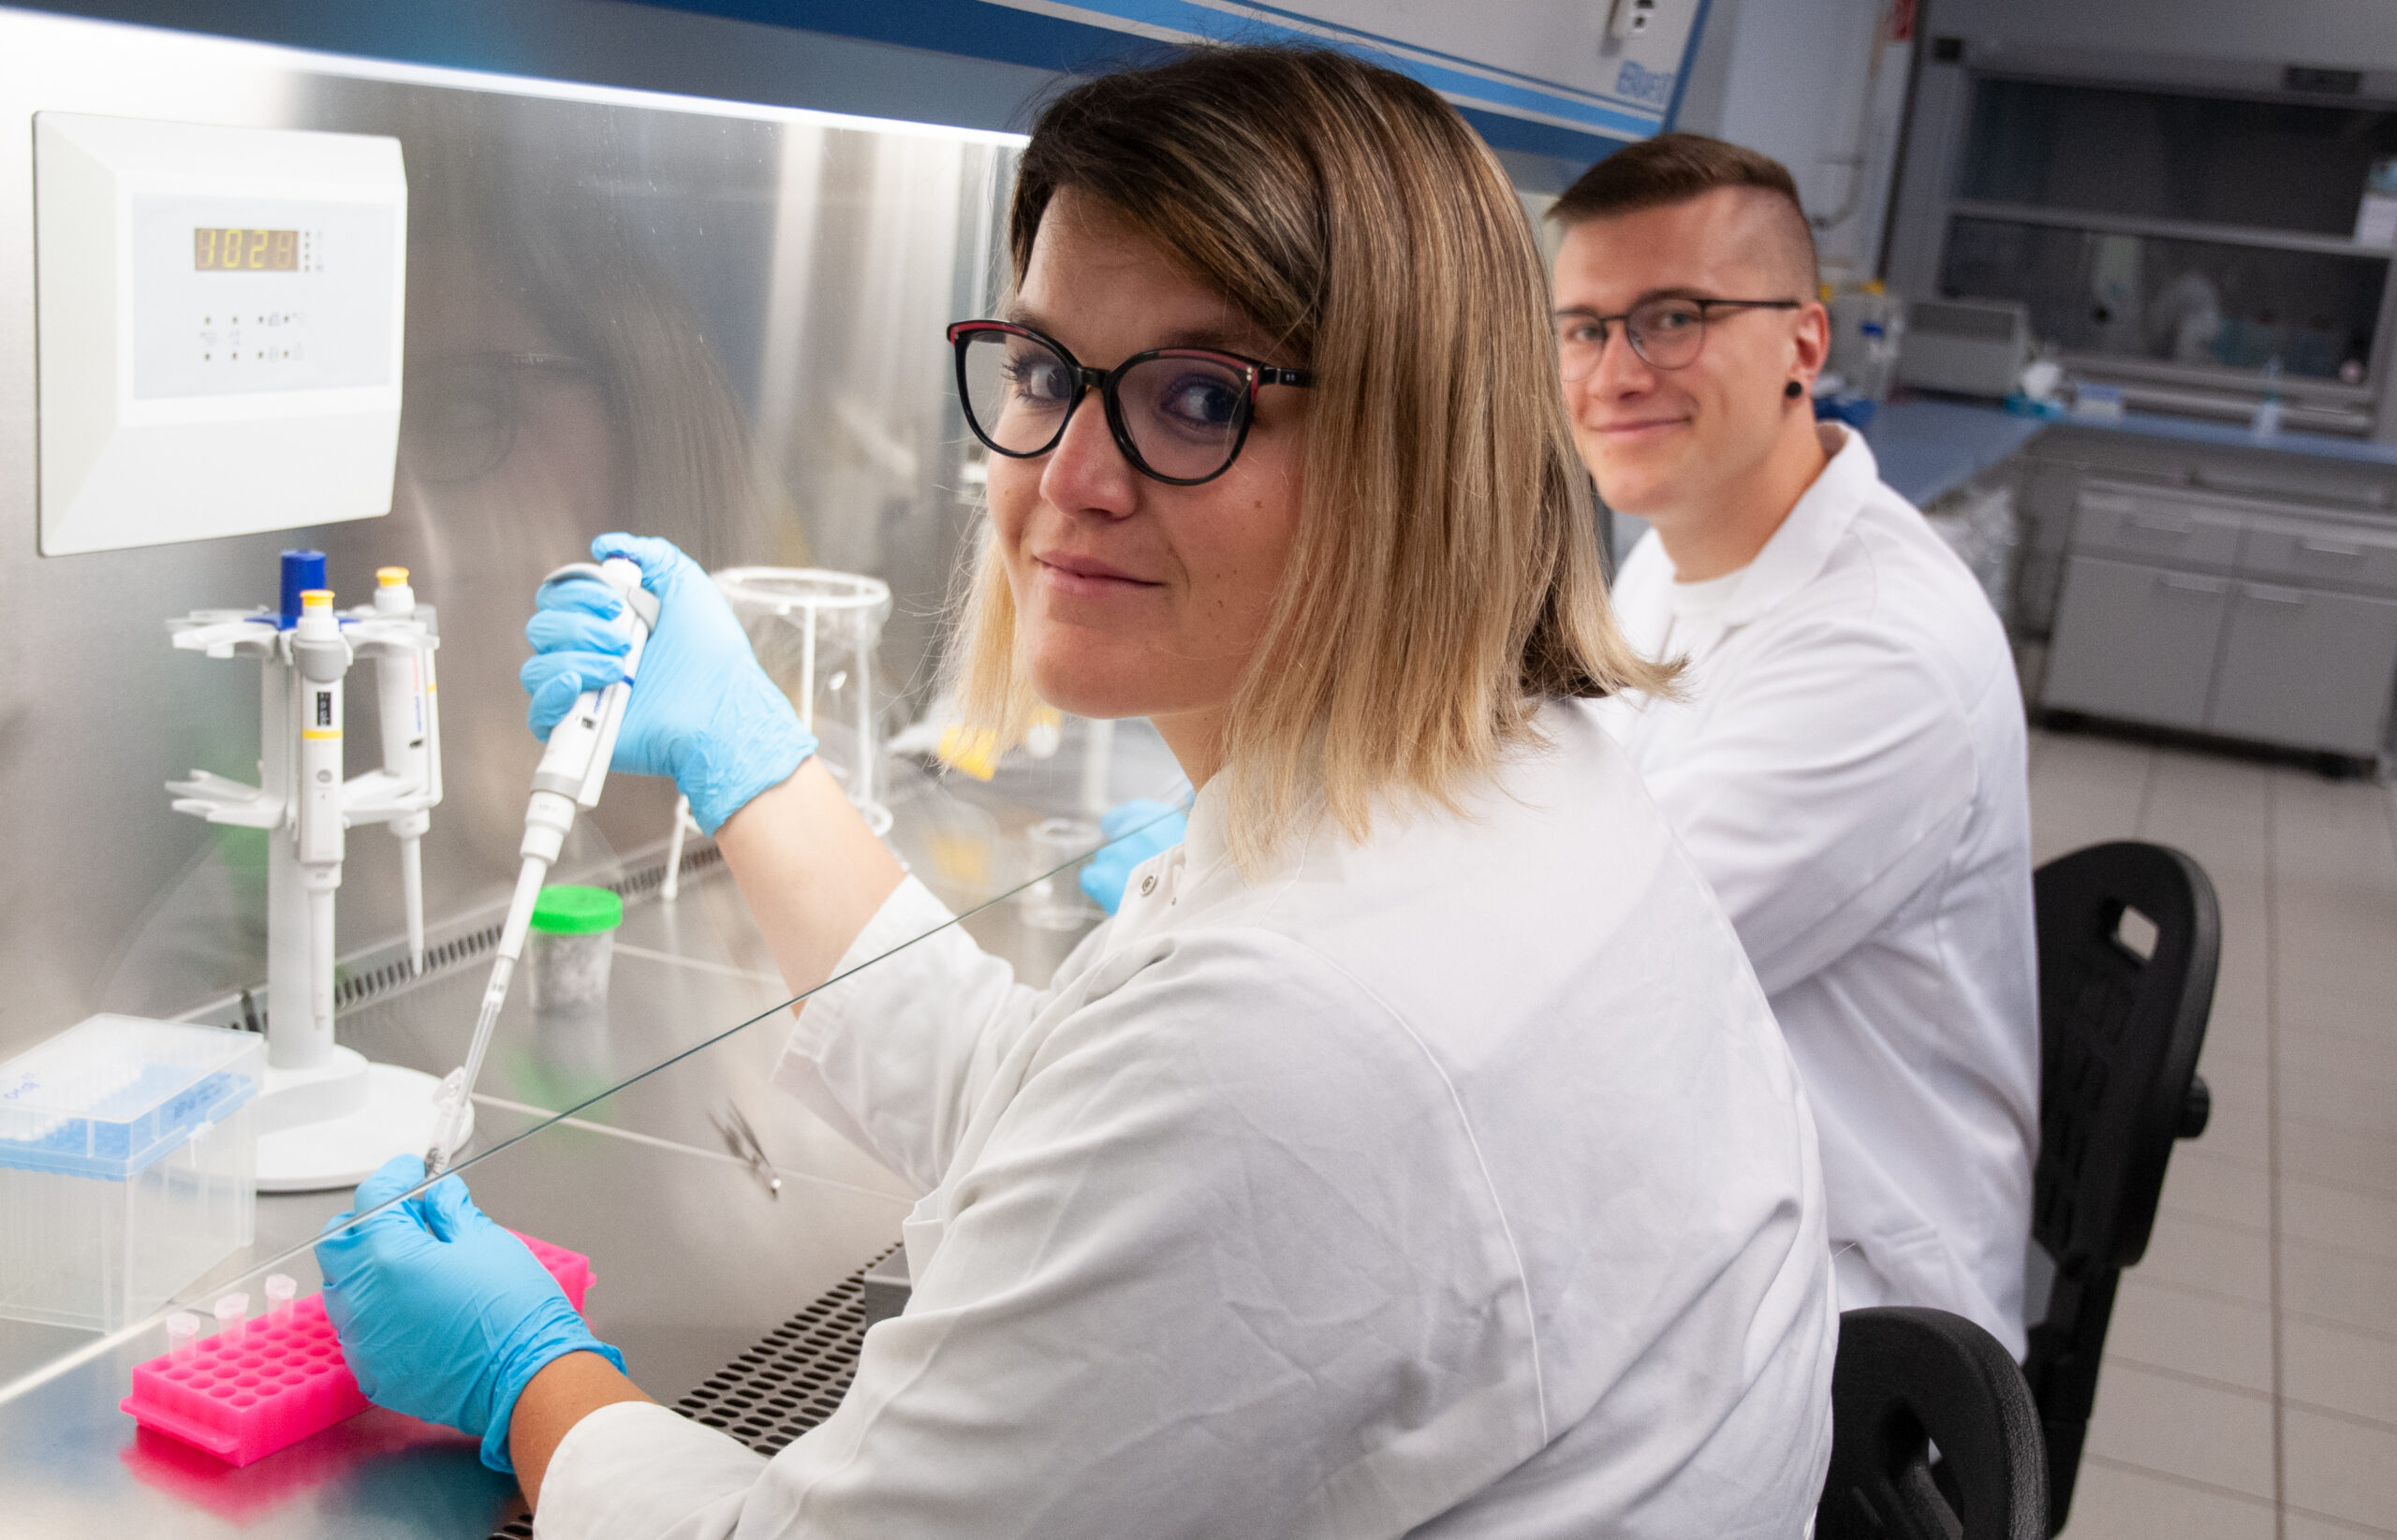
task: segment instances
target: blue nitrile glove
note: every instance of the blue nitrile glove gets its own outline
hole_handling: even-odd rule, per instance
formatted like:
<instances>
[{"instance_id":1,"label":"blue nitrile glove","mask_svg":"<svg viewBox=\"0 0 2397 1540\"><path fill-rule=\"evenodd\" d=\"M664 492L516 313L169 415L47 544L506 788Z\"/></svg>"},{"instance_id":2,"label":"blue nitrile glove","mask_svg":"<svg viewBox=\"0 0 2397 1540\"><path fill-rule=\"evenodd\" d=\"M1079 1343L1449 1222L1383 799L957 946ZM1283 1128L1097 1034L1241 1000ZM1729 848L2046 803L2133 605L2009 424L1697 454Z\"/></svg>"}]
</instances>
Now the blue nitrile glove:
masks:
<instances>
[{"instance_id":1,"label":"blue nitrile glove","mask_svg":"<svg viewBox=\"0 0 2397 1540\"><path fill-rule=\"evenodd\" d=\"M1162 802L1139 798L1115 806L1102 816L1101 830L1110 841L1085 864L1079 878L1083 892L1110 917L1118 911L1131 871L1145 860L1184 842L1188 822L1185 814Z\"/></svg>"},{"instance_id":2,"label":"blue nitrile glove","mask_svg":"<svg viewBox=\"0 0 2397 1540\"><path fill-rule=\"evenodd\" d=\"M785 697L764 672L729 605L706 572L667 540L611 533L593 541L594 558L627 557L642 567L644 586L660 599L660 616L645 649L613 755L612 770L672 777L703 831L710 834L750 799L787 780L817 746ZM617 682L628 643L621 629L622 601L604 584L587 578L543 585L525 634L536 654L522 667L521 682L531 696L528 724L544 741L581 693Z\"/></svg>"},{"instance_id":3,"label":"blue nitrile glove","mask_svg":"<svg viewBox=\"0 0 2397 1540\"><path fill-rule=\"evenodd\" d=\"M482 1462L494 1470L513 1473L507 1439L516 1401L539 1369L577 1350L598 1353L622 1371L622 1355L594 1337L559 1285L520 1239L478 1210L459 1177L446 1177L421 1195L351 1223L356 1214L377 1208L423 1180L421 1157L402 1154L388 1161L357 1189L352 1209L331 1219L314 1251L325 1280L324 1303L360 1389L374 1403L480 1437Z\"/></svg>"}]
</instances>

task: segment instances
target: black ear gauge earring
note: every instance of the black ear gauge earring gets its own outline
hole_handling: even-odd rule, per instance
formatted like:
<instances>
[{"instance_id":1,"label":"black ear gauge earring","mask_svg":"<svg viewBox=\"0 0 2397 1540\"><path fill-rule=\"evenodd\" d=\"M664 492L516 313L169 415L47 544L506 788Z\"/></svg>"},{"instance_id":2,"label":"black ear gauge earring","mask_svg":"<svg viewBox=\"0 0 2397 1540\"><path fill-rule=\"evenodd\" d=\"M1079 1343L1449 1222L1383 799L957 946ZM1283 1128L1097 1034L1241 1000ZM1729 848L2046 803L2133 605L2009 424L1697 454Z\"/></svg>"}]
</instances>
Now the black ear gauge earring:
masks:
<instances>
[{"instance_id":1,"label":"black ear gauge earring","mask_svg":"<svg viewBox=\"0 0 2397 1540\"><path fill-rule=\"evenodd\" d=\"M1784 394L1787 398L1794 400L1800 397L1803 392L1803 386L1801 382L1792 379L1785 385Z\"/></svg>"}]
</instances>

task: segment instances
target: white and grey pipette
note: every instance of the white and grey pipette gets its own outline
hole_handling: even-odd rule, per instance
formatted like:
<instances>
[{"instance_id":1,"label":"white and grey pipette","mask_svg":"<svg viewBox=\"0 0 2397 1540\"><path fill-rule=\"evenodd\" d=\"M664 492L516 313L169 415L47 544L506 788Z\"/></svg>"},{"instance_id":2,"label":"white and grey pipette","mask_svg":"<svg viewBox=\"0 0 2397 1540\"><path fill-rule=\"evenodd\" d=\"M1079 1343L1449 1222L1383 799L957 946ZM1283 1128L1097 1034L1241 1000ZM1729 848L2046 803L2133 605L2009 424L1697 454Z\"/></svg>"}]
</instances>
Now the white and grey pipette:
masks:
<instances>
[{"instance_id":1,"label":"white and grey pipette","mask_svg":"<svg viewBox=\"0 0 2397 1540\"><path fill-rule=\"evenodd\" d=\"M553 729L535 774L521 852L522 863L507 913L466 1060L444 1079L434 1100L434 1136L424 1160L429 1176L448 1168L470 1129L471 1096L515 966L522 954L539 893L577 814L597 806L645 643L658 615L658 601L643 588L639 565L618 556L599 565L573 564L549 574L542 586L572 577L596 578L614 591L625 603L628 638L622 680L603 690L583 692Z\"/></svg>"}]
</instances>

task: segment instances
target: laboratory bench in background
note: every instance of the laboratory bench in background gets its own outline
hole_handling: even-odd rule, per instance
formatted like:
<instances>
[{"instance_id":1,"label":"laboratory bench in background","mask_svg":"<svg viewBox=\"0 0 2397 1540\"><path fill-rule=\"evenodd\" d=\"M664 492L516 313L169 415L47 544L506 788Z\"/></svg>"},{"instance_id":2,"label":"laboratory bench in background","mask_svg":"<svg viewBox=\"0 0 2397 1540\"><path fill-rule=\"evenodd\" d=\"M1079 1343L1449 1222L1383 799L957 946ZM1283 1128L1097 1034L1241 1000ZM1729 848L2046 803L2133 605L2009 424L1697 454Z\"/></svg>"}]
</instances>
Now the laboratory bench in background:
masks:
<instances>
[{"instance_id":1,"label":"laboratory bench in background","mask_svg":"<svg viewBox=\"0 0 2397 1540\"><path fill-rule=\"evenodd\" d=\"M2138 413L2107 423L2019 418L1991 404L1922 397L1890 403L1865 433L1889 482L1929 511L2002 486L2014 511L2003 605L2025 662L2025 691L2035 708L2320 754L2344 766L2383 758L2397 679L2397 446L2295 431L2260 437L2239 426Z\"/></svg>"},{"instance_id":2,"label":"laboratory bench in background","mask_svg":"<svg viewBox=\"0 0 2397 1540\"><path fill-rule=\"evenodd\" d=\"M512 997L480 1078L475 1162L463 1171L479 1205L508 1226L588 1254L596 1277L584 1307L597 1335L621 1348L638 1383L668 1403L703 1383L893 1246L913 1195L902 1182L767 1081L788 1031L787 994L729 874L700 846L672 902L657 898L655 854L614 874L629 893L604 1015L551 1021ZM0 1406L0 1535L375 1535L478 1540L523 1510L512 1479L484 1469L473 1440L376 1408L240 1469L135 1423L119 1406L134 1367L165 1348L155 1325ZM1036 985L1046 982L1081 931L1036 928L1007 892L1026 875L1022 829L1040 817L1077 811L1072 738L1047 766L1010 764L991 785L928 778L895 762L893 848L954 908L976 938ZM463 1056L485 978L488 953L477 952L343 1011L340 1038L370 1057L438 1074ZM320 1283L307 1243L349 1199L342 1191L259 1196L255 1244L184 1296L203 1313L221 1289L259 1290L256 1272L287 1248L303 1248L277 1266L310 1294ZM94 1335L0 1320L0 1385L94 1343ZM1171 769L1159 744L1130 731L1120 737L1119 790L1152 795ZM732 1153L723 1130L735 1108L756 1133L765 1163Z\"/></svg>"}]
</instances>

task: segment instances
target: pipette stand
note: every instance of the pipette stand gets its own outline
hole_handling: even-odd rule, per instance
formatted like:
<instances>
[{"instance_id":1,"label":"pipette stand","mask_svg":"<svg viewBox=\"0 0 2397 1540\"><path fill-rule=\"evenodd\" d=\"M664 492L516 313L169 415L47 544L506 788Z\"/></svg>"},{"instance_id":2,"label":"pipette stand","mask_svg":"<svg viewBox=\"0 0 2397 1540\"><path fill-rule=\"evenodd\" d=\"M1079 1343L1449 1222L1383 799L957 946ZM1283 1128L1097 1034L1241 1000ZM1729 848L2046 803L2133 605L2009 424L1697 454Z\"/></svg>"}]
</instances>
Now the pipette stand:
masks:
<instances>
[{"instance_id":1,"label":"pipette stand","mask_svg":"<svg viewBox=\"0 0 2397 1540\"><path fill-rule=\"evenodd\" d=\"M355 1185L391 1155L423 1151L432 1132L436 1076L375 1062L333 1040L333 905L347 828L381 822L401 841L411 964L421 967L423 925L417 846L441 797L437 697L432 662L439 640L432 607L415 604L403 569L387 568L377 603L335 615L327 597L309 615L299 614L290 564L298 557L321 589L323 559L314 553L286 552L286 609L202 610L168 623L173 647L218 659L255 658L262 666L260 785L254 786L202 771L169 785L174 810L215 823L259 829L268 832L268 1064L258 1103L257 1188L265 1192L319 1191ZM378 770L343 779L340 686L353 660L375 662L385 763Z\"/></svg>"}]
</instances>

